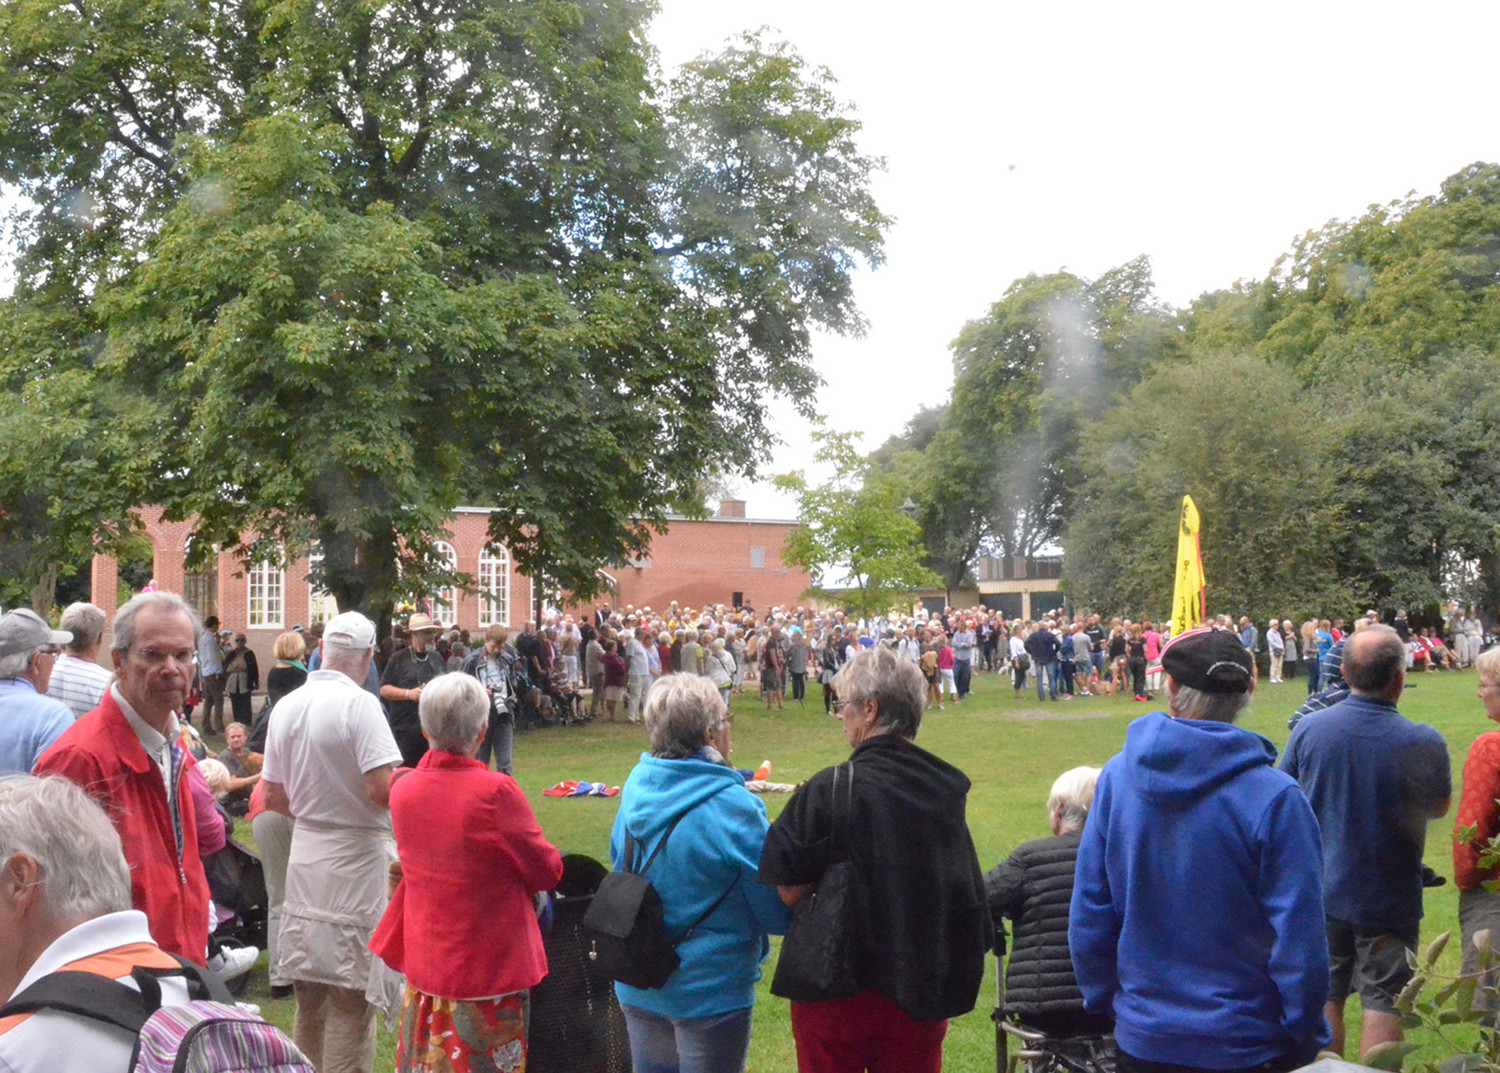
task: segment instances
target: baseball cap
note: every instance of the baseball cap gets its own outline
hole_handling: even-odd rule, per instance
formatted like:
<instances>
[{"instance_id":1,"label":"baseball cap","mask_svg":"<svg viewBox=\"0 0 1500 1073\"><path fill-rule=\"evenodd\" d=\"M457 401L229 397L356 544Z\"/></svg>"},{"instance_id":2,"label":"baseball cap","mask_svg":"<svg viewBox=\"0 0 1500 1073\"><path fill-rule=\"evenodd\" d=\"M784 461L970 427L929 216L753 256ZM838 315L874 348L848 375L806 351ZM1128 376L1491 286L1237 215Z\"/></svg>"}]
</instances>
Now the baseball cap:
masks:
<instances>
[{"instance_id":1,"label":"baseball cap","mask_svg":"<svg viewBox=\"0 0 1500 1073\"><path fill-rule=\"evenodd\" d=\"M1206 627L1185 632L1173 638L1162 651L1162 669L1183 685L1208 693L1245 693L1251 688L1253 677L1251 656L1241 643L1237 635L1229 631Z\"/></svg>"},{"instance_id":2,"label":"baseball cap","mask_svg":"<svg viewBox=\"0 0 1500 1073\"><path fill-rule=\"evenodd\" d=\"M53 630L39 615L29 609L22 608L11 611L0 618L0 656L15 655L48 645L65 645L73 640L73 633L66 631Z\"/></svg>"},{"instance_id":3,"label":"baseball cap","mask_svg":"<svg viewBox=\"0 0 1500 1073\"><path fill-rule=\"evenodd\" d=\"M336 647L362 649L372 647L375 641L375 626L368 618L358 612L351 611L342 613L329 620L324 630L324 641Z\"/></svg>"}]
</instances>

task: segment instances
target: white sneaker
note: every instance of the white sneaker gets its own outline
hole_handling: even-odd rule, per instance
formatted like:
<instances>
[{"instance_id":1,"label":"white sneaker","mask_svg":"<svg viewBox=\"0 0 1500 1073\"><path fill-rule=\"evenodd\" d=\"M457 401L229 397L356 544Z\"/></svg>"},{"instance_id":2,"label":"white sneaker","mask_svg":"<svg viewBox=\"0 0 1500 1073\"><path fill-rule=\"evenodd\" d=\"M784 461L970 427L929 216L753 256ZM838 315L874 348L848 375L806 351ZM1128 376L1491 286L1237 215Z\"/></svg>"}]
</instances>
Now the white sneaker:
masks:
<instances>
[{"instance_id":1,"label":"white sneaker","mask_svg":"<svg viewBox=\"0 0 1500 1073\"><path fill-rule=\"evenodd\" d=\"M208 960L207 968L223 981L229 981L246 973L255 965L260 955L260 949L254 946L244 947L221 947L220 951Z\"/></svg>"}]
</instances>

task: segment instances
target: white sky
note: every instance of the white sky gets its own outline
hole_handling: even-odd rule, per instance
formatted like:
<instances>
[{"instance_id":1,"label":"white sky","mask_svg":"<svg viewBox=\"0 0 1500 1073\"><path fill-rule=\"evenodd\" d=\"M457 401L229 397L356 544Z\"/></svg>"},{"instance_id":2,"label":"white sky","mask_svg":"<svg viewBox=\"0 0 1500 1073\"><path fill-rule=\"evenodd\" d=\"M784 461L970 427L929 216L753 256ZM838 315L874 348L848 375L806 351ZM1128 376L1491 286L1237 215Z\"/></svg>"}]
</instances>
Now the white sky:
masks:
<instances>
[{"instance_id":1,"label":"white sky","mask_svg":"<svg viewBox=\"0 0 1500 1073\"><path fill-rule=\"evenodd\" d=\"M920 4L854 3L849 0L663 0L650 34L668 70L740 31L765 25L779 31L810 61L830 68L864 123L863 149L888 160L875 186L880 207L898 221L888 236L886 266L857 280L857 295L871 328L864 339L819 338L815 360L827 383L816 404L834 427L863 431L869 449L903 426L920 405L942 403L951 385L950 341L1022 275L1066 269L1090 277L1143 253L1151 258L1160 297L1178 306L1240 278L1261 278L1297 235L1413 192L1432 194L1443 179L1475 160L1500 160L1500 132L1495 119L1494 42L1500 38L1500 4L1347 2L1185 3L1143 0L1134 3L929 0ZM778 423L784 440L768 472L804 466L809 453L805 426L787 414ZM792 516L792 505L762 484L744 487L751 516Z\"/></svg>"}]
</instances>

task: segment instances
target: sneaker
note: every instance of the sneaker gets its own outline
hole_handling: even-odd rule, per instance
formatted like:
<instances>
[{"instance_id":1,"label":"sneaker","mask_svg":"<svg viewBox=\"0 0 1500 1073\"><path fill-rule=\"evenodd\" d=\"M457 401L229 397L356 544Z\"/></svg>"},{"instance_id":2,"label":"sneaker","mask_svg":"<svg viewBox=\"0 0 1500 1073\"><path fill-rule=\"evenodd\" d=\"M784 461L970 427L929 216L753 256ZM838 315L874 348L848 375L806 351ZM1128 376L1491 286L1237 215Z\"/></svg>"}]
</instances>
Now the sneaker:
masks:
<instances>
[{"instance_id":1,"label":"sneaker","mask_svg":"<svg viewBox=\"0 0 1500 1073\"><path fill-rule=\"evenodd\" d=\"M243 947L221 947L219 952L209 959L206 967L222 981L226 982L245 974L255 965L260 955L260 949L254 946Z\"/></svg>"}]
</instances>

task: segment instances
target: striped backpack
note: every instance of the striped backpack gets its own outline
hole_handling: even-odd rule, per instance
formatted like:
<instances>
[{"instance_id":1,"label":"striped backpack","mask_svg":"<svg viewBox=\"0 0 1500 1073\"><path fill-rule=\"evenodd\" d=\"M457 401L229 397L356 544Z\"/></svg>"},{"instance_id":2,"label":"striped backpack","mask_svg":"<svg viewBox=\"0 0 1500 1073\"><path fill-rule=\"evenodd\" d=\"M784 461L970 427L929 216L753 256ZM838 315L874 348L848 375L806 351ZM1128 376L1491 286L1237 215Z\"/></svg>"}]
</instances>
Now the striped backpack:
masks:
<instances>
[{"instance_id":1,"label":"striped backpack","mask_svg":"<svg viewBox=\"0 0 1500 1073\"><path fill-rule=\"evenodd\" d=\"M316 1073L315 1067L280 1030L236 1005L219 980L185 960L174 958L175 966L132 967L129 974L139 990L90 969L87 959L41 978L0 1009L0 1020L44 1010L62 1011L112 1025L138 1037L130 1069L135 1073ZM184 1004L162 1006L160 977L181 976L187 979L190 1001Z\"/></svg>"}]
</instances>

